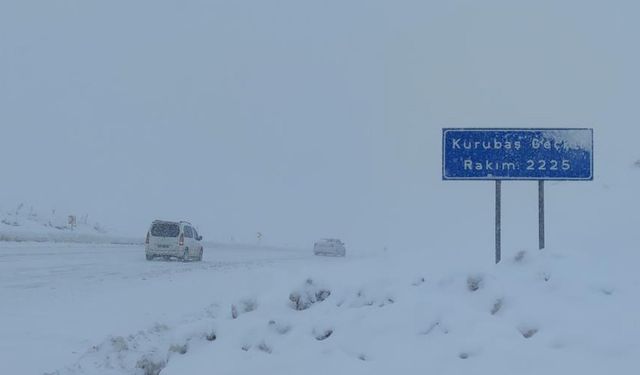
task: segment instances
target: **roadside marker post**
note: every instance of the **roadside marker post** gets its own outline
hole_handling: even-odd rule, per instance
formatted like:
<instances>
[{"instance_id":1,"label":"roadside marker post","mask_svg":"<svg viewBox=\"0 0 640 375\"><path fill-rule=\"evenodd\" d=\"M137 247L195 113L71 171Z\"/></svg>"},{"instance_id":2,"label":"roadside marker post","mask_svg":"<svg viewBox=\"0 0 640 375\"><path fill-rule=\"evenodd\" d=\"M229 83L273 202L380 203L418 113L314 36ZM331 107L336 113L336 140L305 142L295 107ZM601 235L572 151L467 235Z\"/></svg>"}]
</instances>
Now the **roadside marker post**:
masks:
<instances>
[{"instance_id":1,"label":"roadside marker post","mask_svg":"<svg viewBox=\"0 0 640 375\"><path fill-rule=\"evenodd\" d=\"M502 258L501 205L502 181L509 180L521 180L538 181L538 214L539 250L545 249L545 180L564 181L592 181L594 177L593 170L593 129L579 128L443 128L443 180L486 180L495 181L496 192L495 203L495 260L498 264Z\"/></svg>"}]
</instances>

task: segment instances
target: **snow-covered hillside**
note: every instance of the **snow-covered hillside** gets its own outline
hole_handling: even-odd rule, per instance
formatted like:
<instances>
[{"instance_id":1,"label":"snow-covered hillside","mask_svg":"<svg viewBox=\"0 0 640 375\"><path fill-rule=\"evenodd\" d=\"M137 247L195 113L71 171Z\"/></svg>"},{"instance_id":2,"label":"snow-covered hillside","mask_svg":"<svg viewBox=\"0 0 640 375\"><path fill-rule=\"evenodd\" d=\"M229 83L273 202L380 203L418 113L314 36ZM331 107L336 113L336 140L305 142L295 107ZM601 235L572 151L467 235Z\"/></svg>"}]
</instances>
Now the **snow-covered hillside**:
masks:
<instances>
[{"instance_id":1,"label":"snow-covered hillside","mask_svg":"<svg viewBox=\"0 0 640 375\"><path fill-rule=\"evenodd\" d=\"M136 238L114 235L99 223L90 221L87 214L80 216L69 214L64 214L55 209L47 212L37 210L24 204L20 204L12 209L0 209L0 241L20 241L98 243L141 243L142 237ZM70 223L70 216L75 216L75 223Z\"/></svg>"}]
</instances>

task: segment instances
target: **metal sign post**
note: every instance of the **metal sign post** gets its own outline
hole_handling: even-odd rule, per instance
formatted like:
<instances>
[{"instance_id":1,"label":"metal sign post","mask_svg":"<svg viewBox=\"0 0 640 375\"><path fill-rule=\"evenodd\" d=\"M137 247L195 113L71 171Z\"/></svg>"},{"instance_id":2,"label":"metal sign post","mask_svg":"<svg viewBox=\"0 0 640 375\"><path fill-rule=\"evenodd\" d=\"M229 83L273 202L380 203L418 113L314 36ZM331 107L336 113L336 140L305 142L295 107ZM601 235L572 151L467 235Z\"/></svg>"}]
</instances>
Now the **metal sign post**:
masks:
<instances>
[{"instance_id":1,"label":"metal sign post","mask_svg":"<svg viewBox=\"0 0 640 375\"><path fill-rule=\"evenodd\" d=\"M501 184L502 180L495 180L496 187L495 210L495 259L496 264L501 261Z\"/></svg>"},{"instance_id":2,"label":"metal sign post","mask_svg":"<svg viewBox=\"0 0 640 375\"><path fill-rule=\"evenodd\" d=\"M545 248L545 215L544 208L545 210L544 195L544 180L540 180L538 184L538 192L539 198L538 202L539 220L539 249L541 250Z\"/></svg>"},{"instance_id":3,"label":"metal sign post","mask_svg":"<svg viewBox=\"0 0 640 375\"><path fill-rule=\"evenodd\" d=\"M496 183L495 221L496 263L500 262L502 253L501 232L501 185L503 180L525 180L538 181L539 249L545 249L545 218L544 185L545 180L578 181L593 181L593 129L578 128L574 129L546 129L457 128L443 129L443 180L492 180Z\"/></svg>"}]
</instances>

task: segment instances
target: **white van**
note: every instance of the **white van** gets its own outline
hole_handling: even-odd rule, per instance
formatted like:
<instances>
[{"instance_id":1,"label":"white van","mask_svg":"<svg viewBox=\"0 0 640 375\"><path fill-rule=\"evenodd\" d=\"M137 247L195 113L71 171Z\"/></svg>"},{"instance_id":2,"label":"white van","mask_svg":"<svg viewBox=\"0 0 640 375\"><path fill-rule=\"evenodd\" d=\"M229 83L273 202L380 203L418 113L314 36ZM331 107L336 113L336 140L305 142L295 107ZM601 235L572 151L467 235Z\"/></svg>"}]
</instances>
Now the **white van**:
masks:
<instances>
[{"instance_id":1,"label":"white van","mask_svg":"<svg viewBox=\"0 0 640 375\"><path fill-rule=\"evenodd\" d=\"M151 225L146 237L145 246L146 259L151 260L156 257L161 257L166 259L173 258L177 258L185 261L192 260L201 261L203 256L203 247L201 243L202 237L197 232L195 228L188 222L183 221L175 222L156 220Z\"/></svg>"}]
</instances>

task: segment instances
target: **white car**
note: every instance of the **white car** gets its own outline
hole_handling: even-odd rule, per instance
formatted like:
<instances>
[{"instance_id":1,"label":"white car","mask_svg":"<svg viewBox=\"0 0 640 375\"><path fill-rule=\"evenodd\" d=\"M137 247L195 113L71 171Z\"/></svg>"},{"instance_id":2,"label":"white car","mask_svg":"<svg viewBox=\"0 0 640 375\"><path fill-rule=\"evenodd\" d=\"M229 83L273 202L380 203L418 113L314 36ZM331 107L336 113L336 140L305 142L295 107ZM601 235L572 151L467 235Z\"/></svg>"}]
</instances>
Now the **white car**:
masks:
<instances>
[{"instance_id":1,"label":"white car","mask_svg":"<svg viewBox=\"0 0 640 375\"><path fill-rule=\"evenodd\" d=\"M185 261L192 260L201 261L203 256L203 247L201 243L202 238L191 224L185 221L175 222L156 220L151 225L146 237L145 246L146 259L151 260L156 257L169 258L177 258Z\"/></svg>"},{"instance_id":2,"label":"white car","mask_svg":"<svg viewBox=\"0 0 640 375\"><path fill-rule=\"evenodd\" d=\"M341 240L337 239L324 239L317 241L314 245L314 255L331 256L344 257L346 254L346 249L344 244Z\"/></svg>"}]
</instances>

